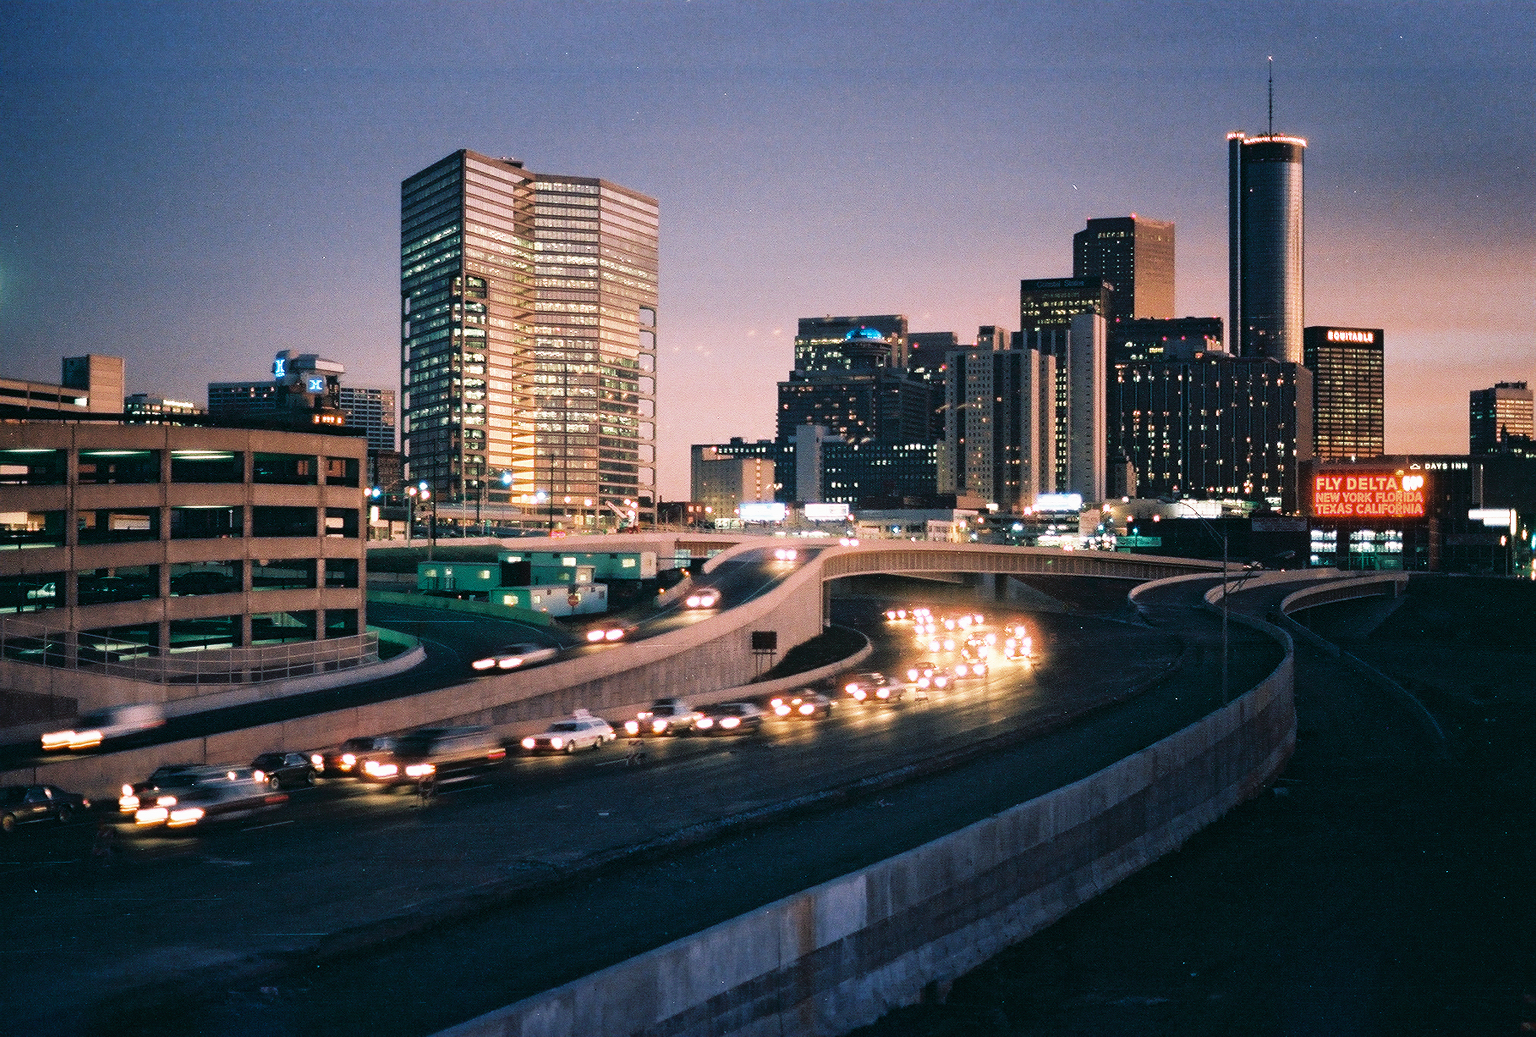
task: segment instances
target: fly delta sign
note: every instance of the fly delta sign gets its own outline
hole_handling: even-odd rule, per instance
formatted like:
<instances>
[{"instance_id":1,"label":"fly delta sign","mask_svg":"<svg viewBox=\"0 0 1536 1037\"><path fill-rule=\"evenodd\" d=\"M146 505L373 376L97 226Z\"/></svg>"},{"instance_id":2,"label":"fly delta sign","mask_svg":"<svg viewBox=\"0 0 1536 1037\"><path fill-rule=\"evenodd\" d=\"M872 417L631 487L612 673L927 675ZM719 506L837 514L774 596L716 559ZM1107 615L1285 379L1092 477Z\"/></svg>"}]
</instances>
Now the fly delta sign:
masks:
<instances>
[{"instance_id":1,"label":"fly delta sign","mask_svg":"<svg viewBox=\"0 0 1536 1037\"><path fill-rule=\"evenodd\" d=\"M1397 472L1375 472L1355 474L1318 474L1313 479L1312 516L1322 518L1420 518L1426 514L1426 478L1420 474L1405 474Z\"/></svg>"}]
</instances>

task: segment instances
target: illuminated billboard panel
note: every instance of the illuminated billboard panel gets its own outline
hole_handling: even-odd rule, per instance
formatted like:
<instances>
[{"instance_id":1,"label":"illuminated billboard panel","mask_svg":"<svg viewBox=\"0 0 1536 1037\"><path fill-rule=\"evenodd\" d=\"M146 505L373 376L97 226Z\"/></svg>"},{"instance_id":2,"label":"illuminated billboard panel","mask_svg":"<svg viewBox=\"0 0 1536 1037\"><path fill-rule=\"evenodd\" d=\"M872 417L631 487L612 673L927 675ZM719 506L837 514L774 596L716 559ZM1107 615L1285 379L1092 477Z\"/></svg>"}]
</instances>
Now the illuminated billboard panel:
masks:
<instances>
[{"instance_id":1,"label":"illuminated billboard panel","mask_svg":"<svg viewBox=\"0 0 1536 1037\"><path fill-rule=\"evenodd\" d=\"M1420 518L1426 514L1426 487L1425 476L1415 473L1352 471L1348 473L1320 474L1314 476L1311 515L1321 518Z\"/></svg>"},{"instance_id":2,"label":"illuminated billboard panel","mask_svg":"<svg viewBox=\"0 0 1536 1037\"><path fill-rule=\"evenodd\" d=\"M839 521L848 519L850 512L849 504L844 503L806 503L803 508L803 513L806 520L815 522L826 521Z\"/></svg>"},{"instance_id":3,"label":"illuminated billboard panel","mask_svg":"<svg viewBox=\"0 0 1536 1037\"><path fill-rule=\"evenodd\" d=\"M739 506L739 517L744 522L781 522L785 519L787 512L787 506L781 502L765 501L767 502L742 502Z\"/></svg>"}]
</instances>

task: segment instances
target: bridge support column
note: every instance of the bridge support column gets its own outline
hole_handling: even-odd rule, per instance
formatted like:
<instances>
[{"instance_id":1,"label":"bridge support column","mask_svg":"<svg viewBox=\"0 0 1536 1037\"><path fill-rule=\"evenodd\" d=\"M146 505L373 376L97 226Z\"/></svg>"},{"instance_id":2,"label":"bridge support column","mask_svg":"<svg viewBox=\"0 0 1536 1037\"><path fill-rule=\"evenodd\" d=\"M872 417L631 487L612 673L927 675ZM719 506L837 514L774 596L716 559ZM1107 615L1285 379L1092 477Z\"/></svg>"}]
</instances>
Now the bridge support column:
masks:
<instances>
[{"instance_id":1,"label":"bridge support column","mask_svg":"<svg viewBox=\"0 0 1536 1037\"><path fill-rule=\"evenodd\" d=\"M822 625L823 629L830 627L832 620L831 610L832 595L831 591L833 581L823 581L821 585L822 597Z\"/></svg>"},{"instance_id":2,"label":"bridge support column","mask_svg":"<svg viewBox=\"0 0 1536 1037\"><path fill-rule=\"evenodd\" d=\"M993 601L1001 600L1000 588L1003 584L998 574L994 573L977 573L976 578L976 588L978 596L983 599Z\"/></svg>"}]
</instances>

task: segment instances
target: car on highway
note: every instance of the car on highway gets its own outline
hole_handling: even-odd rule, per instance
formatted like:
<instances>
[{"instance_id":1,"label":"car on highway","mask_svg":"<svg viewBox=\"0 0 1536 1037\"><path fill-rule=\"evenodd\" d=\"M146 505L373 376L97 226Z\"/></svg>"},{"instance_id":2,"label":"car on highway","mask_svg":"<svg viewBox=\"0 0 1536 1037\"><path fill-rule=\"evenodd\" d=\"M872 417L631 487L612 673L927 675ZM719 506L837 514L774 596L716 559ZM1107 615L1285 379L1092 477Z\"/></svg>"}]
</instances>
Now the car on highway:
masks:
<instances>
[{"instance_id":1,"label":"car on highway","mask_svg":"<svg viewBox=\"0 0 1536 1037\"><path fill-rule=\"evenodd\" d=\"M318 754L308 754L297 752L278 752L262 753L252 761L251 767L262 775L262 779L274 790L288 787L313 785L323 763L323 758Z\"/></svg>"},{"instance_id":2,"label":"car on highway","mask_svg":"<svg viewBox=\"0 0 1536 1037\"><path fill-rule=\"evenodd\" d=\"M493 670L507 670L532 666L556 658L559 653L558 649L552 646L526 642L504 646L474 660L471 665L474 670L481 672Z\"/></svg>"},{"instance_id":3,"label":"car on highway","mask_svg":"<svg viewBox=\"0 0 1536 1037\"><path fill-rule=\"evenodd\" d=\"M987 661L978 659L969 661L963 660L955 665L952 672L954 679L977 679L987 677L989 670Z\"/></svg>"},{"instance_id":4,"label":"car on highway","mask_svg":"<svg viewBox=\"0 0 1536 1037\"><path fill-rule=\"evenodd\" d=\"M900 700L905 693L906 688L903 683L893 680L880 672L873 671L851 674L845 677L842 682L843 691L854 701L862 703L875 702L894 702Z\"/></svg>"},{"instance_id":5,"label":"car on highway","mask_svg":"<svg viewBox=\"0 0 1536 1037\"><path fill-rule=\"evenodd\" d=\"M684 699L673 697L665 697L656 700L648 709L640 711L635 719L625 722L625 733L633 737L646 735L663 736L684 734L693 731L700 716Z\"/></svg>"},{"instance_id":6,"label":"car on highway","mask_svg":"<svg viewBox=\"0 0 1536 1037\"><path fill-rule=\"evenodd\" d=\"M452 780L496 767L505 761L506 751L489 727L481 726L420 728L400 736L389 750L369 752L361 757L358 776L363 780L386 785L437 780Z\"/></svg>"},{"instance_id":7,"label":"car on highway","mask_svg":"<svg viewBox=\"0 0 1536 1037\"><path fill-rule=\"evenodd\" d=\"M720 600L720 592L713 588L702 588L686 596L684 600L684 606L689 609L696 610L711 610L718 607Z\"/></svg>"},{"instance_id":8,"label":"car on highway","mask_svg":"<svg viewBox=\"0 0 1536 1037\"><path fill-rule=\"evenodd\" d=\"M147 829L162 827L173 829L188 828L244 818L279 806L288 801L288 795L272 787L263 773L251 768L235 768L228 771L223 779L196 784L177 797L162 797L137 809L134 818L136 828Z\"/></svg>"},{"instance_id":9,"label":"car on highway","mask_svg":"<svg viewBox=\"0 0 1536 1037\"><path fill-rule=\"evenodd\" d=\"M155 702L112 706L82 715L72 728L44 733L41 737L41 746L44 751L65 750L78 751L99 746L105 741L153 729L166 724L166 719L163 707Z\"/></svg>"},{"instance_id":10,"label":"car on highway","mask_svg":"<svg viewBox=\"0 0 1536 1037\"><path fill-rule=\"evenodd\" d=\"M144 781L123 785L118 808L123 813L134 814L141 806L156 803L169 806L188 790L198 785L233 780L237 772L227 767L178 763L161 765Z\"/></svg>"},{"instance_id":11,"label":"car on highway","mask_svg":"<svg viewBox=\"0 0 1536 1037\"><path fill-rule=\"evenodd\" d=\"M10 834L23 825L51 820L66 825L77 815L90 809L90 802L87 797L49 785L14 785L0 787L0 833Z\"/></svg>"},{"instance_id":12,"label":"car on highway","mask_svg":"<svg viewBox=\"0 0 1536 1037\"><path fill-rule=\"evenodd\" d=\"M932 661L922 661L907 667L907 682L920 690L935 689L942 690L948 687L951 681L951 677L947 669Z\"/></svg>"},{"instance_id":13,"label":"car on highway","mask_svg":"<svg viewBox=\"0 0 1536 1037\"><path fill-rule=\"evenodd\" d=\"M833 700L823 693L811 688L805 688L790 695L778 696L771 699L769 705L774 715L784 718L824 718L829 715L835 704Z\"/></svg>"},{"instance_id":14,"label":"car on highway","mask_svg":"<svg viewBox=\"0 0 1536 1037\"><path fill-rule=\"evenodd\" d=\"M360 760L369 753L389 751L393 748L395 741L394 736L364 736L347 739L339 747L321 752L322 764L320 769L323 774L335 777L358 776L358 765Z\"/></svg>"},{"instance_id":15,"label":"car on highway","mask_svg":"<svg viewBox=\"0 0 1536 1037\"><path fill-rule=\"evenodd\" d=\"M592 644L613 643L623 640L633 632L634 627L614 624L605 624L588 629L584 636L587 643Z\"/></svg>"},{"instance_id":16,"label":"car on highway","mask_svg":"<svg viewBox=\"0 0 1536 1037\"><path fill-rule=\"evenodd\" d=\"M761 707L752 702L736 701L706 707L702 710L695 726L699 733L707 735L725 735L751 733L761 729L765 714Z\"/></svg>"},{"instance_id":17,"label":"car on highway","mask_svg":"<svg viewBox=\"0 0 1536 1037\"><path fill-rule=\"evenodd\" d=\"M523 749L530 752L557 752L572 753L581 748L596 749L617 739L617 732L609 723L585 710L577 710L571 717L556 721L543 732L523 738L520 743Z\"/></svg>"}]
</instances>

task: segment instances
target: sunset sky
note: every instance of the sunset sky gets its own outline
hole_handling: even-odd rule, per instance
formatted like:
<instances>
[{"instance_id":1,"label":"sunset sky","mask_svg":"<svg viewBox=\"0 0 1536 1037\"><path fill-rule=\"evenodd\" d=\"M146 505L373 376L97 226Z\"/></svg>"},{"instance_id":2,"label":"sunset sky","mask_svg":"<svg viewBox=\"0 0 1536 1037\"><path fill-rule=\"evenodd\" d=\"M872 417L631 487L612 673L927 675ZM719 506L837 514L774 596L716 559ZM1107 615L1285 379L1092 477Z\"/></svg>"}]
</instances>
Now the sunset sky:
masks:
<instances>
[{"instance_id":1,"label":"sunset sky","mask_svg":"<svg viewBox=\"0 0 1536 1037\"><path fill-rule=\"evenodd\" d=\"M658 198L662 215L659 392L661 495L686 497L688 444L772 435L776 383L790 369L796 318L824 314L905 312L914 331L953 330L968 342L982 323L1018 327L1018 279L1070 274L1072 236L1086 218L1136 213L1177 223L1177 311L1226 317L1226 131L1264 129L1266 57L1275 57L1275 129L1306 136L1306 322L1385 328L1388 451L1465 452L1468 389L1536 376L1536 11L1531 3L681 3L8 3L0 9L0 375L57 381L60 357L94 351L126 356L129 388L204 402L207 381L265 377L276 350L318 351L347 365L345 384L398 386L399 181L459 147L523 159L532 170L605 177Z\"/></svg>"}]
</instances>

